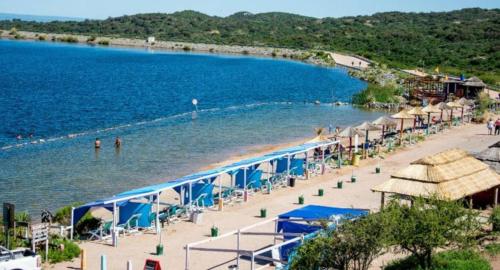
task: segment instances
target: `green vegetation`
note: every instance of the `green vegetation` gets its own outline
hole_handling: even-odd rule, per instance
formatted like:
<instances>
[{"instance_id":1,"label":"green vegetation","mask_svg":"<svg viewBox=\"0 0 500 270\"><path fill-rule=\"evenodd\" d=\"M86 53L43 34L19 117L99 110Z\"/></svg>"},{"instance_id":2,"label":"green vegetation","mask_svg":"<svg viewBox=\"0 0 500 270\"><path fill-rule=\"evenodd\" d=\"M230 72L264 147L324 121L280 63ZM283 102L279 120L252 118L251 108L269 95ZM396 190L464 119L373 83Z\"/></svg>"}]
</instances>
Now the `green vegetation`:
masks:
<instances>
[{"instance_id":1,"label":"green vegetation","mask_svg":"<svg viewBox=\"0 0 500 270\"><path fill-rule=\"evenodd\" d=\"M17 29L14 27L13 26L9 32L9 35L13 35L13 36L17 34Z\"/></svg>"},{"instance_id":2,"label":"green vegetation","mask_svg":"<svg viewBox=\"0 0 500 270\"><path fill-rule=\"evenodd\" d=\"M485 251L491 256L496 256L500 254L500 243L492 243L490 244L485 246Z\"/></svg>"},{"instance_id":3,"label":"green vegetation","mask_svg":"<svg viewBox=\"0 0 500 270\"><path fill-rule=\"evenodd\" d=\"M103 40L99 40L98 43L99 45L108 46L109 46L110 42L110 41L106 39L101 39Z\"/></svg>"},{"instance_id":4,"label":"green vegetation","mask_svg":"<svg viewBox=\"0 0 500 270\"><path fill-rule=\"evenodd\" d=\"M360 105L364 105L372 102L387 103L399 103L399 97L402 93L402 88L391 85L383 86L372 83L369 83L366 89L360 92L353 95L352 102L354 104Z\"/></svg>"},{"instance_id":5,"label":"green vegetation","mask_svg":"<svg viewBox=\"0 0 500 270\"><path fill-rule=\"evenodd\" d=\"M66 239L53 236L50 240L50 243L48 255L48 259L50 263L57 263L65 261L70 261L74 258L79 256L81 251L78 245L71 241ZM44 256L41 254L45 252L43 249L40 253L44 259Z\"/></svg>"},{"instance_id":6,"label":"green vegetation","mask_svg":"<svg viewBox=\"0 0 500 270\"><path fill-rule=\"evenodd\" d=\"M77 34L145 39L149 36L155 36L157 40L165 40L215 44L283 47L311 50L322 50L351 52L387 64L392 67L425 67L433 69L440 65L441 70L454 69L454 74L467 73L478 74L489 82L498 81L498 70L500 66L500 49L498 41L500 34L500 9L482 9L474 8L448 12L414 13L388 12L365 16L320 19L284 13L272 13L252 14L245 12L240 12L224 18L212 16L192 11L184 11L171 14L156 13L117 17L104 20L86 20L82 22L48 22L44 23L15 20L0 21L0 29L18 28L26 31Z\"/></svg>"},{"instance_id":7,"label":"green vegetation","mask_svg":"<svg viewBox=\"0 0 500 270\"><path fill-rule=\"evenodd\" d=\"M77 43L78 41L78 39L76 37L72 36L61 36L63 37L59 37L58 36L57 41L64 42L73 43Z\"/></svg>"},{"instance_id":8,"label":"green vegetation","mask_svg":"<svg viewBox=\"0 0 500 270\"><path fill-rule=\"evenodd\" d=\"M38 38L39 41L45 41L47 38L47 36L45 35L39 35Z\"/></svg>"},{"instance_id":9,"label":"green vegetation","mask_svg":"<svg viewBox=\"0 0 500 270\"><path fill-rule=\"evenodd\" d=\"M192 49L192 48L186 45L186 46L183 47L183 50L186 51L191 51Z\"/></svg>"},{"instance_id":10,"label":"green vegetation","mask_svg":"<svg viewBox=\"0 0 500 270\"><path fill-rule=\"evenodd\" d=\"M88 43L92 43L96 41L97 37L93 35L89 37L88 37L86 42Z\"/></svg>"},{"instance_id":11,"label":"green vegetation","mask_svg":"<svg viewBox=\"0 0 500 270\"><path fill-rule=\"evenodd\" d=\"M500 232L500 206L498 206L494 208L490 217L490 220L489 220L492 225L493 231L496 232Z\"/></svg>"},{"instance_id":12,"label":"green vegetation","mask_svg":"<svg viewBox=\"0 0 500 270\"><path fill-rule=\"evenodd\" d=\"M464 251L476 245L476 238L481 228L477 218L477 213L464 207L462 202L441 201L436 198L427 199L417 198L412 206L392 202L379 213L371 214L356 221L344 224L333 231L326 232L318 237L308 241L298 249L294 258L291 263L291 269L347 269L364 270L368 269L373 259L388 250L403 251L410 254L409 258L394 263L387 269L466 269L470 265L476 265L480 268L469 268L473 269L490 269L488 263L484 264L483 259L474 252ZM450 247L458 247L463 250L442 253L435 255L436 250Z\"/></svg>"},{"instance_id":13,"label":"green vegetation","mask_svg":"<svg viewBox=\"0 0 500 270\"><path fill-rule=\"evenodd\" d=\"M426 268L419 267L418 261L413 255L406 258L392 262L389 266L385 267L385 270L403 270L414 269L451 270L492 270L489 262L478 253L470 250L456 250L452 251L447 251L438 253L432 257L432 267Z\"/></svg>"}]
</instances>

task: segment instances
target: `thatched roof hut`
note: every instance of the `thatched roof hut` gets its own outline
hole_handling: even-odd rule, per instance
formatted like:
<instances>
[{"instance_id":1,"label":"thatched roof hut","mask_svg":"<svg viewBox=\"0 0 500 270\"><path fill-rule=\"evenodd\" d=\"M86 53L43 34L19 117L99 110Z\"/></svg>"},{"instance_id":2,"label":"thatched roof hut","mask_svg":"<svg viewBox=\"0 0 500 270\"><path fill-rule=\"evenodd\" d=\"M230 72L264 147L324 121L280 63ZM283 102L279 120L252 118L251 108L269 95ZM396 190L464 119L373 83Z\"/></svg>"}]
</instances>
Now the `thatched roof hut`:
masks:
<instances>
[{"instance_id":1,"label":"thatched roof hut","mask_svg":"<svg viewBox=\"0 0 500 270\"><path fill-rule=\"evenodd\" d=\"M500 176L495 172L486 164L473 157L463 150L457 149L452 149L414 161L407 167L397 172L391 176L391 179L373 188L371 191L382 192L383 197L385 193L396 194L411 197L429 197L435 195L443 199L456 200L471 196L484 191L495 189L496 195L494 202L498 202L498 187L500 187Z\"/></svg>"},{"instance_id":2,"label":"thatched roof hut","mask_svg":"<svg viewBox=\"0 0 500 270\"><path fill-rule=\"evenodd\" d=\"M465 81L463 85L466 86L474 87L478 87L482 88L486 87L486 84L481 80L477 77L473 76L474 77L471 77L466 80Z\"/></svg>"},{"instance_id":3,"label":"thatched roof hut","mask_svg":"<svg viewBox=\"0 0 500 270\"><path fill-rule=\"evenodd\" d=\"M499 141L488 148L475 155L476 158L481 161L489 165L491 169L495 171L500 174L500 141Z\"/></svg>"}]
</instances>

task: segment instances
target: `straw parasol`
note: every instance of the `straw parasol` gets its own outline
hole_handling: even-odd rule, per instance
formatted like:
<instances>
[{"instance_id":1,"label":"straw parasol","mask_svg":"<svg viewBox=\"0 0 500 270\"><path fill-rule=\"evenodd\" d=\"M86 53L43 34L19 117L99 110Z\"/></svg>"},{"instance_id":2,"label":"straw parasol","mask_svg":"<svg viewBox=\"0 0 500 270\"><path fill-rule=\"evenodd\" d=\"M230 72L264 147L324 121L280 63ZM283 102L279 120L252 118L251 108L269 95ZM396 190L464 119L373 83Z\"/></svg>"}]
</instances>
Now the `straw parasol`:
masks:
<instances>
[{"instance_id":1,"label":"straw parasol","mask_svg":"<svg viewBox=\"0 0 500 270\"><path fill-rule=\"evenodd\" d=\"M463 123L464 115L464 107L466 106L470 106L474 104L474 101L472 100L467 99L464 97L460 98L457 102L457 103L462 105L461 116L462 121Z\"/></svg>"},{"instance_id":2,"label":"straw parasol","mask_svg":"<svg viewBox=\"0 0 500 270\"><path fill-rule=\"evenodd\" d=\"M372 124L377 125L381 125L382 127L382 135L381 142L383 143L385 132L386 127L397 127L397 122L390 118L386 116L382 116L373 121Z\"/></svg>"},{"instance_id":3,"label":"straw parasol","mask_svg":"<svg viewBox=\"0 0 500 270\"><path fill-rule=\"evenodd\" d=\"M415 116L414 120L413 129L415 129L416 125L417 116L422 116L427 114L421 110L423 109L420 107L414 107L408 111L408 114Z\"/></svg>"},{"instance_id":4,"label":"straw parasol","mask_svg":"<svg viewBox=\"0 0 500 270\"><path fill-rule=\"evenodd\" d=\"M421 110L423 111L421 112L427 113L428 119L427 124L427 128L426 133L429 134L430 118L430 114L433 113L437 113L442 112L437 107L430 104L429 104Z\"/></svg>"},{"instance_id":5,"label":"straw parasol","mask_svg":"<svg viewBox=\"0 0 500 270\"><path fill-rule=\"evenodd\" d=\"M463 104L462 106L460 103L454 101L446 103L447 106L451 109L450 120L451 122L453 118L453 109L456 108L463 108Z\"/></svg>"},{"instance_id":6,"label":"straw parasol","mask_svg":"<svg viewBox=\"0 0 500 270\"><path fill-rule=\"evenodd\" d=\"M392 118L397 119L401 119L401 123L400 140L400 144L402 141L404 126L404 120L407 119L414 119L414 116L409 114L408 113L406 110L403 110L398 113L391 116Z\"/></svg>"},{"instance_id":7,"label":"straw parasol","mask_svg":"<svg viewBox=\"0 0 500 270\"><path fill-rule=\"evenodd\" d=\"M355 128L349 126L337 134L339 135L337 136L345 138L349 138L349 156L351 156L352 140L352 138L356 135L360 136L364 136L363 132L360 131Z\"/></svg>"},{"instance_id":8,"label":"straw parasol","mask_svg":"<svg viewBox=\"0 0 500 270\"><path fill-rule=\"evenodd\" d=\"M500 184L500 175L490 169L488 165L476 159L463 150L459 149L451 149L413 162L407 167L397 172L391 176L391 179L373 188L372 191L381 192L383 197L385 193L393 193L413 197L428 197L436 195L441 199L456 200L498 187Z\"/></svg>"},{"instance_id":9,"label":"straw parasol","mask_svg":"<svg viewBox=\"0 0 500 270\"><path fill-rule=\"evenodd\" d=\"M436 105L436 106L441 112L440 117L440 121L444 120L443 119L443 112L444 110L448 110L451 108L447 106L445 102L441 102Z\"/></svg>"},{"instance_id":10,"label":"straw parasol","mask_svg":"<svg viewBox=\"0 0 500 270\"><path fill-rule=\"evenodd\" d=\"M380 130L382 129L376 125L373 124L369 122L366 121L364 122L358 126L357 126L354 128L360 131L364 131L366 132L365 137L365 143L368 143L369 135L369 131L373 131Z\"/></svg>"}]
</instances>

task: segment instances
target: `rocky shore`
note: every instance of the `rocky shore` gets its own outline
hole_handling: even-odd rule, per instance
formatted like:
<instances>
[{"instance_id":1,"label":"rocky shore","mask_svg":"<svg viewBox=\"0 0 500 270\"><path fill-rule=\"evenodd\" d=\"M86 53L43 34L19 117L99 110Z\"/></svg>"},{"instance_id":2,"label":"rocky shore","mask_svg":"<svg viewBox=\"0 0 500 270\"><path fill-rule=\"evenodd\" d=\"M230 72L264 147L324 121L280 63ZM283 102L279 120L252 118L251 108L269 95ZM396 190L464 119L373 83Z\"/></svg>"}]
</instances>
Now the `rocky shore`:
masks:
<instances>
[{"instance_id":1,"label":"rocky shore","mask_svg":"<svg viewBox=\"0 0 500 270\"><path fill-rule=\"evenodd\" d=\"M187 52L190 51L204 53L224 54L245 55L286 59L290 59L321 66L335 66L335 62L330 56L330 52L315 52L284 48L226 45L165 41L158 41L148 42L147 40L109 37L96 37L84 35L61 34L20 31L4 30L0 29L0 37L3 38L25 40L34 40L50 42L59 42L78 43L103 46L143 48L154 50L183 51Z\"/></svg>"}]
</instances>

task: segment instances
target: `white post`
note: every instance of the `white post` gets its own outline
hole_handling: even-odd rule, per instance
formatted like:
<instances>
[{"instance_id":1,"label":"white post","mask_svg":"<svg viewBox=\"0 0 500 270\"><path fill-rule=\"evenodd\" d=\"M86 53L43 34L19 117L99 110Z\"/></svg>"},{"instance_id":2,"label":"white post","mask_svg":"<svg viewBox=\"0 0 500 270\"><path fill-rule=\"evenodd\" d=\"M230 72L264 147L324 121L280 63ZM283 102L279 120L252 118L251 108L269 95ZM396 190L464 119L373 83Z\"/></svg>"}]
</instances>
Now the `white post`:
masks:
<instances>
[{"instance_id":1,"label":"white post","mask_svg":"<svg viewBox=\"0 0 500 270\"><path fill-rule=\"evenodd\" d=\"M222 189L222 176L218 176L219 182L219 211L222 211L223 210L223 206Z\"/></svg>"},{"instance_id":2,"label":"white post","mask_svg":"<svg viewBox=\"0 0 500 270\"><path fill-rule=\"evenodd\" d=\"M189 182L189 208L191 212L192 210L192 205L193 207L192 200L192 182Z\"/></svg>"},{"instance_id":3,"label":"white post","mask_svg":"<svg viewBox=\"0 0 500 270\"><path fill-rule=\"evenodd\" d=\"M290 155L288 153L287 160L287 177L290 177L290 173L291 161Z\"/></svg>"},{"instance_id":4,"label":"white post","mask_svg":"<svg viewBox=\"0 0 500 270\"><path fill-rule=\"evenodd\" d=\"M71 210L71 222L70 235L70 239L73 240L74 234L74 229L75 225L74 222L74 213L75 207L72 207Z\"/></svg>"},{"instance_id":5,"label":"white post","mask_svg":"<svg viewBox=\"0 0 500 270\"><path fill-rule=\"evenodd\" d=\"M244 176L244 191L248 190L247 189L247 168L244 168L244 172L243 170Z\"/></svg>"},{"instance_id":6,"label":"white post","mask_svg":"<svg viewBox=\"0 0 500 270\"><path fill-rule=\"evenodd\" d=\"M116 215L117 217L116 213L117 211L116 202L113 202L113 213L112 230L112 238L113 246L116 247L117 245L117 240L118 234L116 232L116 226L117 224Z\"/></svg>"},{"instance_id":7,"label":"white post","mask_svg":"<svg viewBox=\"0 0 500 270\"><path fill-rule=\"evenodd\" d=\"M254 270L254 264L255 260L254 253L252 250L251 261L251 270Z\"/></svg>"},{"instance_id":8,"label":"white post","mask_svg":"<svg viewBox=\"0 0 500 270\"><path fill-rule=\"evenodd\" d=\"M160 222L159 216L160 208L160 194L158 191L157 195L156 212L155 224L156 226L156 234L157 234L161 233Z\"/></svg>"},{"instance_id":9,"label":"white post","mask_svg":"<svg viewBox=\"0 0 500 270\"><path fill-rule=\"evenodd\" d=\"M495 208L498 204L498 198L499 192L499 188L497 188L499 187L495 188L494 201L494 206Z\"/></svg>"},{"instance_id":10,"label":"white post","mask_svg":"<svg viewBox=\"0 0 500 270\"><path fill-rule=\"evenodd\" d=\"M237 264L237 269L240 269L240 229L238 229L237 234L237 256L236 260Z\"/></svg>"},{"instance_id":11,"label":"white post","mask_svg":"<svg viewBox=\"0 0 500 270\"><path fill-rule=\"evenodd\" d=\"M231 178L231 187L235 187L234 178L234 173L232 173L230 174Z\"/></svg>"},{"instance_id":12,"label":"white post","mask_svg":"<svg viewBox=\"0 0 500 270\"><path fill-rule=\"evenodd\" d=\"M133 270L132 263L131 259L130 261L129 259L127 262L127 270Z\"/></svg>"},{"instance_id":13,"label":"white post","mask_svg":"<svg viewBox=\"0 0 500 270\"><path fill-rule=\"evenodd\" d=\"M185 257L186 255L185 262L185 270L188 270L189 268L189 249L190 249L189 245L186 245L185 249L186 249Z\"/></svg>"},{"instance_id":14,"label":"white post","mask_svg":"<svg viewBox=\"0 0 500 270\"><path fill-rule=\"evenodd\" d=\"M355 148L354 153L356 154L358 151L359 138L358 134L355 134L355 140L354 145L355 143Z\"/></svg>"}]
</instances>

